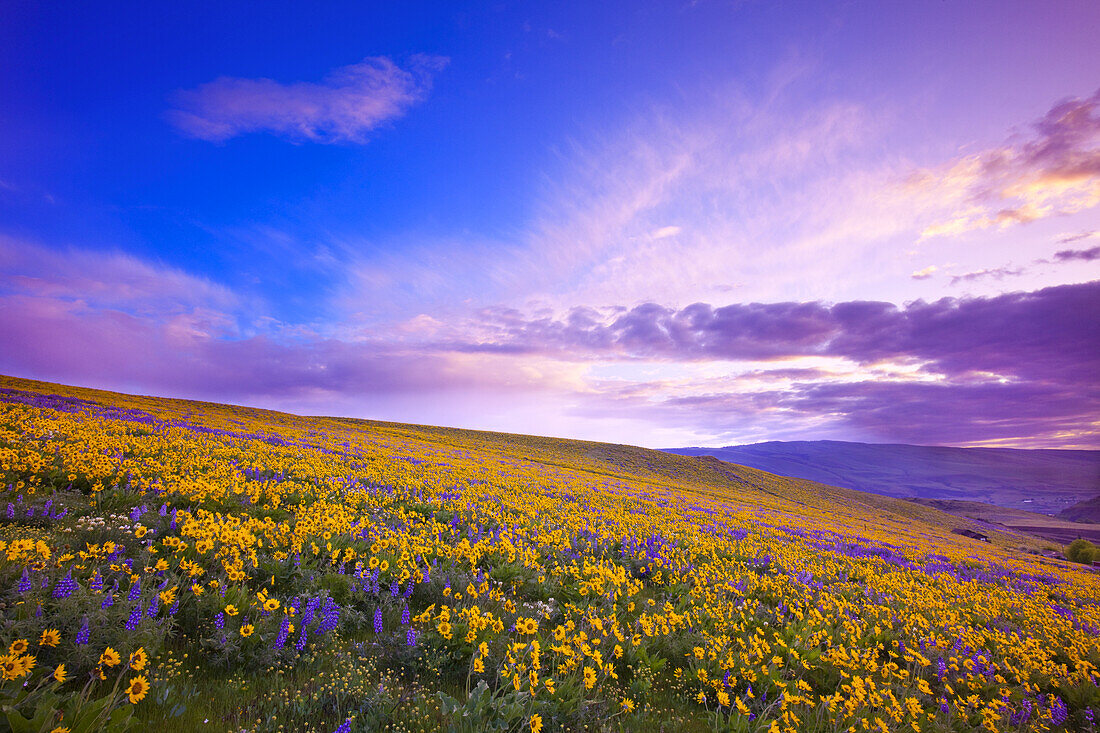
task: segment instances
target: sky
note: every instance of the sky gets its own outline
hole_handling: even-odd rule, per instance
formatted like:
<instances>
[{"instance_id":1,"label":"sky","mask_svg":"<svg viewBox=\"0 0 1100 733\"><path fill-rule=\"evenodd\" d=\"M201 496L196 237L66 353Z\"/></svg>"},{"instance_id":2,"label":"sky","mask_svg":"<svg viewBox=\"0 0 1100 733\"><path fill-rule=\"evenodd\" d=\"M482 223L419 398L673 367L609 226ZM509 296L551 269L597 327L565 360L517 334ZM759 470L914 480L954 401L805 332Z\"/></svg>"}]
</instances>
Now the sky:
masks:
<instances>
[{"instance_id":1,"label":"sky","mask_svg":"<svg viewBox=\"0 0 1100 733\"><path fill-rule=\"evenodd\" d=\"M785 3L743 1L556 3L40 3L8 0L0 30L0 373L126 392L229 402L317 415L337 415L668 447L825 439L969 446L1100 448L1100 49L1100 5L1089 0Z\"/></svg>"}]
</instances>

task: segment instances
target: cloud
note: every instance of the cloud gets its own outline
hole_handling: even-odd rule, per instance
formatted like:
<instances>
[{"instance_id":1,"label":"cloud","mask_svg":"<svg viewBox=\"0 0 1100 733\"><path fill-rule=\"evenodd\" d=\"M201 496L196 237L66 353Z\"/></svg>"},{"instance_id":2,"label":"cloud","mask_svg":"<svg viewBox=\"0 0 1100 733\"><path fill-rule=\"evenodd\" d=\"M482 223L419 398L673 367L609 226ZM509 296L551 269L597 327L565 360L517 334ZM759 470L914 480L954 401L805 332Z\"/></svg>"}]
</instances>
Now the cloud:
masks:
<instances>
[{"instance_id":1,"label":"cloud","mask_svg":"<svg viewBox=\"0 0 1100 733\"><path fill-rule=\"evenodd\" d=\"M74 250L56 252L12 239L0 238L0 344L0 372L63 382L210 399L275 401L323 395L330 406L352 399L361 404L389 395L461 390L509 393L576 386L574 365L541 364L536 372L522 358L508 364L480 354L428 350L402 342L399 333L384 341L376 337L328 338L310 324L285 324L264 315L264 302L241 297L227 287L176 269L122 254ZM410 324L410 334L430 333L441 324L425 314Z\"/></svg>"},{"instance_id":2,"label":"cloud","mask_svg":"<svg viewBox=\"0 0 1100 733\"><path fill-rule=\"evenodd\" d=\"M1061 244L1067 244L1083 240L1100 238L1100 231L1087 231L1061 237L1058 241Z\"/></svg>"},{"instance_id":3,"label":"cloud","mask_svg":"<svg viewBox=\"0 0 1100 733\"><path fill-rule=\"evenodd\" d=\"M978 270L958 275L951 276L950 283L953 286L963 282L969 282L981 279L990 278L1000 280L1008 276L1020 276L1026 271L1022 268L999 267Z\"/></svg>"},{"instance_id":4,"label":"cloud","mask_svg":"<svg viewBox=\"0 0 1100 733\"><path fill-rule=\"evenodd\" d=\"M544 363L536 374L524 362L506 363L479 355L435 353L384 341L352 342L326 338L282 339L273 334L240 335L220 314L197 309L161 318L133 315L114 308L95 308L81 302L40 296L9 295L0 297L0 342L12 346L0 353L0 372L49 380L119 389L138 389L162 394L234 401L289 400L324 394L330 411L347 399L367 403L399 393L418 395L454 391L509 393L568 387L571 369Z\"/></svg>"},{"instance_id":5,"label":"cloud","mask_svg":"<svg viewBox=\"0 0 1100 733\"><path fill-rule=\"evenodd\" d=\"M670 226L665 226L658 229L652 234L652 238L656 240L674 236L678 234L682 231L681 227L672 225Z\"/></svg>"},{"instance_id":6,"label":"cloud","mask_svg":"<svg viewBox=\"0 0 1100 733\"><path fill-rule=\"evenodd\" d=\"M1100 312L1100 281L982 298L944 298L931 302L918 300L902 307L877 301L747 303L715 307L701 302L677 310L649 302L629 309L573 309L563 318L525 318L517 310L483 310L480 341L448 344L449 349L505 353L540 353L567 360L749 361L785 359L804 356L838 357L865 365L885 360L925 362L927 372L960 377L981 373L1028 379L1077 380L1081 385L1096 384L1100 366L1100 324L1079 314Z\"/></svg>"},{"instance_id":7,"label":"cloud","mask_svg":"<svg viewBox=\"0 0 1100 733\"><path fill-rule=\"evenodd\" d=\"M908 183L913 190L932 193L950 212L947 216L925 227L921 239L958 235L970 231L994 227L1003 228L1051 217L1071 214L1100 205L1100 94L1099 90L1090 97L1063 101L1053 106L1044 116L1034 123L1029 137L957 159L937 168L920 170L909 176Z\"/></svg>"},{"instance_id":8,"label":"cloud","mask_svg":"<svg viewBox=\"0 0 1100 733\"><path fill-rule=\"evenodd\" d=\"M1100 246L1096 246L1088 249L1080 250L1068 249L1059 251L1055 253L1055 260L1059 262L1080 261L1094 261L1100 258Z\"/></svg>"},{"instance_id":9,"label":"cloud","mask_svg":"<svg viewBox=\"0 0 1100 733\"><path fill-rule=\"evenodd\" d=\"M932 265L912 273L910 277L917 280L922 280L930 278L939 268L934 265Z\"/></svg>"},{"instance_id":10,"label":"cloud","mask_svg":"<svg viewBox=\"0 0 1100 733\"><path fill-rule=\"evenodd\" d=\"M153 264L130 255L115 251L107 252L73 249L59 251L0 236L0 293L5 292L83 302L91 305L119 307L141 312L178 310L199 306L214 309L232 309L241 304L237 295L224 286L175 268Z\"/></svg>"},{"instance_id":11,"label":"cloud","mask_svg":"<svg viewBox=\"0 0 1100 733\"><path fill-rule=\"evenodd\" d=\"M698 303L678 309L651 302L632 307L573 308L562 316L499 306L480 310L468 322L443 320L423 312L396 329L331 336L320 330L257 318L241 328L250 305L222 286L169 268L122 256L95 257L86 251L54 256L6 241L0 251L0 342L0 372L86 385L321 412L524 429L534 415L549 430L636 443L649 436L691 435L708 442L813 437L943 443L1003 441L1034 445L1081 445L1096 441L1095 415L1100 414L1100 325L1080 315L1100 310L1100 281L982 298L948 298L897 305L878 301L738 303L720 306Z\"/></svg>"},{"instance_id":12,"label":"cloud","mask_svg":"<svg viewBox=\"0 0 1100 733\"><path fill-rule=\"evenodd\" d=\"M168 120L185 135L219 143L241 134L265 131L291 140L327 143L365 143L368 133L385 122L402 116L410 106L422 100L431 88L432 76L446 65L447 58L417 54L411 58L405 70L386 57L369 57L360 62L331 71L320 83L298 82L285 84L267 78L249 79L222 77L190 90L181 90L174 96L175 108L168 112Z\"/></svg>"},{"instance_id":13,"label":"cloud","mask_svg":"<svg viewBox=\"0 0 1100 733\"><path fill-rule=\"evenodd\" d=\"M1068 384L965 382L930 383L872 380L803 383L791 388L750 393L724 392L664 399L659 401L623 398L617 407L624 412L643 411L651 420L688 427L744 443L759 439L840 439L937 445L992 444L1025 447L1100 446L1100 431L1094 422L1100 403L1095 390L1084 393ZM610 409L601 405L593 410Z\"/></svg>"}]
</instances>

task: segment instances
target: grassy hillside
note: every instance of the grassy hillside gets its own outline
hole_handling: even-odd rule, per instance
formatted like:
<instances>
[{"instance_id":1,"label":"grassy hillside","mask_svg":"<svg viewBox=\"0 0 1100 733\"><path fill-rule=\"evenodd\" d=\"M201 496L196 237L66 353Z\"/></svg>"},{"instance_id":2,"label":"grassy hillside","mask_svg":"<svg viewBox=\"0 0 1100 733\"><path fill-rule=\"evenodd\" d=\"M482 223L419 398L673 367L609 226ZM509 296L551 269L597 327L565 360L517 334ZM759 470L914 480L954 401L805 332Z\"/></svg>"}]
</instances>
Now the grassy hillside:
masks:
<instances>
[{"instance_id":1,"label":"grassy hillside","mask_svg":"<svg viewBox=\"0 0 1100 733\"><path fill-rule=\"evenodd\" d=\"M292 415L226 405L129 396L0 377L0 452L9 508L0 508L0 613L5 645L0 706L12 730L102 730L109 715L116 729L249 730L761 730L1085 730L1100 707L1096 615L1100 582L1090 570L1020 552L1038 541L995 531L988 545L952 533L974 522L917 504L775 475L730 464L626 446L369 421Z\"/></svg>"},{"instance_id":2,"label":"grassy hillside","mask_svg":"<svg viewBox=\"0 0 1100 733\"><path fill-rule=\"evenodd\" d=\"M858 443L838 441L789 441L725 447L669 449L675 453L697 456L711 455L726 461L776 473L899 498L912 497L958 501L973 501L1051 515L1100 493L1100 451L1072 450L978 448Z\"/></svg>"}]
</instances>

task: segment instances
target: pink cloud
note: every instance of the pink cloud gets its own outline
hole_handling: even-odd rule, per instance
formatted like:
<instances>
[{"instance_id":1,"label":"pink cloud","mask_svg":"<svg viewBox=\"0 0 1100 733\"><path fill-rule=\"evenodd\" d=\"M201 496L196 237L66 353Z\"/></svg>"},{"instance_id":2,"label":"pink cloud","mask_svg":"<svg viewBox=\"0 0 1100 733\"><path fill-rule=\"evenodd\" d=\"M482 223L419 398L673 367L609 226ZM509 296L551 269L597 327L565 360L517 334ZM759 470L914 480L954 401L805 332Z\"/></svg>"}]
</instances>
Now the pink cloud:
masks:
<instances>
[{"instance_id":1,"label":"pink cloud","mask_svg":"<svg viewBox=\"0 0 1100 733\"><path fill-rule=\"evenodd\" d=\"M123 307L133 310L160 310L198 305L210 308L227 309L240 304L237 296L226 287L171 267L159 266L119 252L95 252L87 250L57 251L0 236L0 290L27 295L79 301L97 305Z\"/></svg>"},{"instance_id":2,"label":"pink cloud","mask_svg":"<svg viewBox=\"0 0 1100 733\"><path fill-rule=\"evenodd\" d=\"M190 137L219 142L245 133L264 131L295 140L329 143L364 143L368 133L386 121L402 116L410 106L424 98L431 87L432 74L443 68L449 60L443 57L415 55L405 70L386 57L369 57L360 62L331 71L320 83L296 82L285 84L267 78L251 79L222 77L193 89L177 92L176 107L168 112L169 121Z\"/></svg>"},{"instance_id":3,"label":"pink cloud","mask_svg":"<svg viewBox=\"0 0 1100 733\"><path fill-rule=\"evenodd\" d=\"M922 238L957 235L969 231L994 227L1003 228L1051 217L1076 213L1100 205L1100 90L1088 98L1066 100L1055 105L1033 125L1031 137L957 159L939 168L918 171L908 180L912 189L930 193L941 200L951 213L923 229Z\"/></svg>"}]
</instances>

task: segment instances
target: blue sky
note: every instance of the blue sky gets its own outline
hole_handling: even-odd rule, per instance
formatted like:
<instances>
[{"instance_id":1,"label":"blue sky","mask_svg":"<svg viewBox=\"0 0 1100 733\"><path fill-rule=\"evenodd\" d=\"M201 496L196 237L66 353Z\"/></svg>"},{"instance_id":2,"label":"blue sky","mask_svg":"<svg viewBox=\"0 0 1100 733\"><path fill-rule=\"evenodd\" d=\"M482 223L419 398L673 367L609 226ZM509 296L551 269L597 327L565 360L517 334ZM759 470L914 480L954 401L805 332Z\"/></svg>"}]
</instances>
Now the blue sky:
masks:
<instances>
[{"instance_id":1,"label":"blue sky","mask_svg":"<svg viewBox=\"0 0 1100 733\"><path fill-rule=\"evenodd\" d=\"M1095 383L1096 329L1071 311L1098 303L1100 200L1096 3L761 3L236 4L51 6L15 2L0 32L0 297L5 299L0 372L139 392L225 400L287 409L662 445L824 438L978 445L1096 446L1100 400Z\"/></svg>"}]
</instances>

